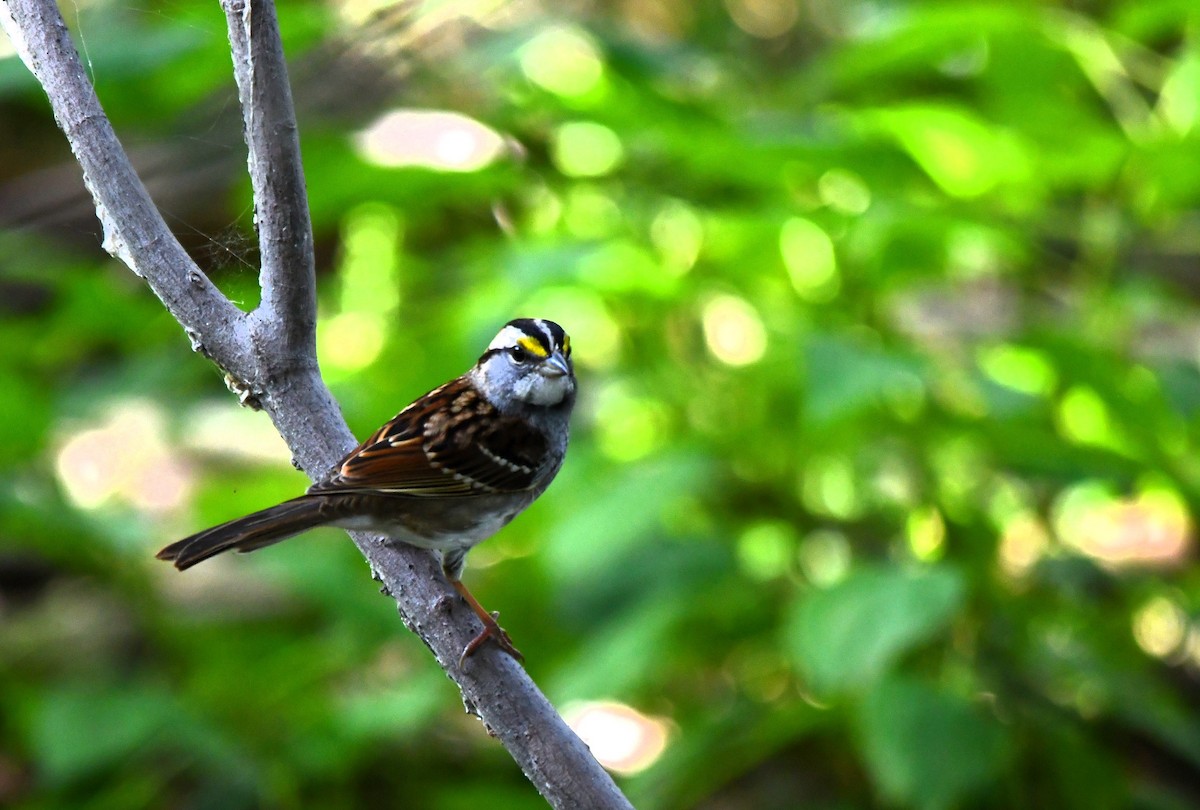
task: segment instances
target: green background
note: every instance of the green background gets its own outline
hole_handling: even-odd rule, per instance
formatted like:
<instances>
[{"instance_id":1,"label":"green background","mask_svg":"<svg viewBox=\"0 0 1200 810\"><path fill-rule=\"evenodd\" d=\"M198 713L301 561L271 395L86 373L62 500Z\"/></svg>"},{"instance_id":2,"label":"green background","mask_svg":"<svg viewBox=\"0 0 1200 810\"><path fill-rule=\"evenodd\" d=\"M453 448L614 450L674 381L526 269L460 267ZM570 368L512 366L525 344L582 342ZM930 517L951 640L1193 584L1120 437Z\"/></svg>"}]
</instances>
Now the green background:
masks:
<instances>
[{"instance_id":1,"label":"green background","mask_svg":"<svg viewBox=\"0 0 1200 810\"><path fill-rule=\"evenodd\" d=\"M628 725L666 739L617 778L638 808L1185 808L1200 805L1200 597L1192 516L1200 496L1200 15L1193 0L986 3L632 0L559 4L430 3L388 8L288 1L282 7L317 242L322 370L361 437L415 397L468 367L502 323L517 315L555 318L571 332L581 390L568 463L544 499L469 557L465 579L526 653L528 671L561 709L607 700L634 710ZM43 96L16 57L0 47L0 805L25 808L538 807L544 804L377 590L354 547L330 530L178 574L152 556L168 540L295 494L306 485L263 415L244 411L139 279L103 254L98 226ZM105 107L174 230L222 289L246 309L257 302L251 204L222 14L214 1L64 4ZM376 165L358 136L396 107L460 112L504 137L500 155L476 172Z\"/></svg>"}]
</instances>

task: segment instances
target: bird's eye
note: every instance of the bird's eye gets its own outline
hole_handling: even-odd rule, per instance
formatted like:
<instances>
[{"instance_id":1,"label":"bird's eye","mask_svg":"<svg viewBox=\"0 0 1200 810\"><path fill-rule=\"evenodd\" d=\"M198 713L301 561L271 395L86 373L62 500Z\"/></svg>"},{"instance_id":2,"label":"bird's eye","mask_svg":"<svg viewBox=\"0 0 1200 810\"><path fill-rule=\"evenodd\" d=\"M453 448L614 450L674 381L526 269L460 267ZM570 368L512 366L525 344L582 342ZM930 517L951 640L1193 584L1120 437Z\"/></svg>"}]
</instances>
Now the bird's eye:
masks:
<instances>
[{"instance_id":1,"label":"bird's eye","mask_svg":"<svg viewBox=\"0 0 1200 810\"><path fill-rule=\"evenodd\" d=\"M530 353L520 346L515 346L510 349L510 355L513 360L518 363L524 363L530 358Z\"/></svg>"}]
</instances>

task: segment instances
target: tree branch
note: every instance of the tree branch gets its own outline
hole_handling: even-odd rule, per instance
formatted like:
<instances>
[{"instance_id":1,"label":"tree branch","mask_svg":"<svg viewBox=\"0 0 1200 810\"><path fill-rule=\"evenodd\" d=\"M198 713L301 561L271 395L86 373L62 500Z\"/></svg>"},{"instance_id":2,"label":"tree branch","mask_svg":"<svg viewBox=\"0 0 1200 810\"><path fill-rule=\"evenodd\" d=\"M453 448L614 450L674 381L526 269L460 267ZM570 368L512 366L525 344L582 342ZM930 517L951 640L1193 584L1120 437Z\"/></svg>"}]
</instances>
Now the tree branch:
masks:
<instances>
[{"instance_id":1,"label":"tree branch","mask_svg":"<svg viewBox=\"0 0 1200 810\"><path fill-rule=\"evenodd\" d=\"M213 358L232 355L246 337L245 315L218 291L184 251L167 226L125 154L79 60L57 6L49 2L4 2L0 8L0 22L22 59L46 91L54 115L82 169L84 181L93 198L104 233L103 247L144 279L188 333L194 348Z\"/></svg>"},{"instance_id":2,"label":"tree branch","mask_svg":"<svg viewBox=\"0 0 1200 810\"><path fill-rule=\"evenodd\" d=\"M315 301L311 240L294 117L273 8L263 0L225 0L247 130L263 261L263 304L250 319L219 293L187 255L170 232L129 163L83 69L53 0L2 0L0 20L23 60L45 89L58 122L79 161L105 232L105 247L145 280L190 335L193 345L230 373L268 413L303 469L314 477L324 472L355 443L317 369L315 357ZM480 629L477 619L446 582L433 555L411 547L386 545L380 537L351 533L385 592L394 598L404 623L426 643L444 670L462 691L464 702L508 750L538 791L556 808L631 808L612 780L515 661L489 645L458 668L458 654Z\"/></svg>"},{"instance_id":3,"label":"tree branch","mask_svg":"<svg viewBox=\"0 0 1200 810\"><path fill-rule=\"evenodd\" d=\"M313 241L295 112L274 5L269 2L222 0L227 22L248 151L248 163L255 203L255 219L260 245L262 302L254 317L256 327L272 334L280 343L281 354L302 364L316 361L315 337L316 311Z\"/></svg>"}]
</instances>

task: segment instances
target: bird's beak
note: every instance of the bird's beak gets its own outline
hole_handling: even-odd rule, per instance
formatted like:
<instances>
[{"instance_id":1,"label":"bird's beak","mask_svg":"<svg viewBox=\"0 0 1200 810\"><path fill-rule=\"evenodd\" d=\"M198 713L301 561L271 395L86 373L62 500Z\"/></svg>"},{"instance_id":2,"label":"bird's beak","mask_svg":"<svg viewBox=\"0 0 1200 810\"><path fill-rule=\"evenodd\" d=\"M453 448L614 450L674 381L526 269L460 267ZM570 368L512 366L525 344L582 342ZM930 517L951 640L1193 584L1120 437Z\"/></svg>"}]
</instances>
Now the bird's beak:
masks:
<instances>
[{"instance_id":1,"label":"bird's beak","mask_svg":"<svg viewBox=\"0 0 1200 810\"><path fill-rule=\"evenodd\" d=\"M540 370L543 376L550 378L556 378L570 375L571 371L567 360L560 351L556 351L540 365Z\"/></svg>"}]
</instances>

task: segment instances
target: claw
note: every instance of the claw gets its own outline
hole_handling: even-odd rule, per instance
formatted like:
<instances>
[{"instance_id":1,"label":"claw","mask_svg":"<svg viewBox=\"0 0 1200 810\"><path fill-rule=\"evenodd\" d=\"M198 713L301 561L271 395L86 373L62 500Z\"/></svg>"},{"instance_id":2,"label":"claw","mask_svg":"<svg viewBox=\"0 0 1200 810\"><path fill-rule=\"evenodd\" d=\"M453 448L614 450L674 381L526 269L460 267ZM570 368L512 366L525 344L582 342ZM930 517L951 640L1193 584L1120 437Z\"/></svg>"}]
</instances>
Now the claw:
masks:
<instances>
[{"instance_id":1,"label":"claw","mask_svg":"<svg viewBox=\"0 0 1200 810\"><path fill-rule=\"evenodd\" d=\"M498 612L487 612L479 603L461 581L455 579L451 581L456 590L462 595L484 625L484 629L465 646L459 660L459 667L462 668L467 658L471 656L487 641L491 639L505 652L519 662L524 662L524 656L513 644L509 636L498 623Z\"/></svg>"},{"instance_id":2,"label":"claw","mask_svg":"<svg viewBox=\"0 0 1200 810\"><path fill-rule=\"evenodd\" d=\"M474 654L480 647L490 639L494 641L502 650L519 662L524 662L524 656L513 644L507 633L497 622L498 612L491 612L485 620L483 616L479 616L484 625L484 629L465 646L459 660L459 667L462 668L467 658Z\"/></svg>"}]
</instances>

